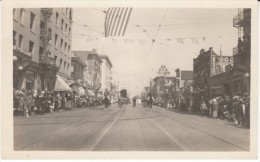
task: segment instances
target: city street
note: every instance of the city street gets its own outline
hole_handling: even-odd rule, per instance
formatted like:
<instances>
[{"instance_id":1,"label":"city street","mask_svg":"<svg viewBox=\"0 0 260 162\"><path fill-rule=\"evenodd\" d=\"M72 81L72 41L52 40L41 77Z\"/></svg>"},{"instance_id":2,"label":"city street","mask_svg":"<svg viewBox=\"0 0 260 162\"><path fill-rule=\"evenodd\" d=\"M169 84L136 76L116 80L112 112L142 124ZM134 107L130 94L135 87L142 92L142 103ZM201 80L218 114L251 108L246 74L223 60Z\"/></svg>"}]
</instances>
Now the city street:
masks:
<instances>
[{"instance_id":1,"label":"city street","mask_svg":"<svg viewBox=\"0 0 260 162\"><path fill-rule=\"evenodd\" d=\"M18 117L14 118L14 150L21 150L72 151L249 151L249 135L250 129L239 128L225 120L213 119L191 114L186 114L171 110L154 106L152 112L138 104L134 109L131 104L127 105L123 105L123 108L119 108L117 104L113 104L108 110L104 110L104 106L92 108L86 108L69 111L51 113L43 115L38 115L27 118L23 117Z\"/></svg>"}]
</instances>

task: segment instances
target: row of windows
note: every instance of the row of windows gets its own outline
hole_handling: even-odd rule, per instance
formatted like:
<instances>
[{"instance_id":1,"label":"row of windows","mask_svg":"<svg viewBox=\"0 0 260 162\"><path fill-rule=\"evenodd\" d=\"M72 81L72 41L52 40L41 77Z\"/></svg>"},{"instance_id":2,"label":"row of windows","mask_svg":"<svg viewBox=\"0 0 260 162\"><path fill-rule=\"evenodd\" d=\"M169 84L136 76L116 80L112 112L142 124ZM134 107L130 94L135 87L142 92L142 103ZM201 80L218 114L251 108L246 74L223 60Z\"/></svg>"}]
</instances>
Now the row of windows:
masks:
<instances>
[{"instance_id":1,"label":"row of windows","mask_svg":"<svg viewBox=\"0 0 260 162\"><path fill-rule=\"evenodd\" d=\"M60 45L58 42L59 37L58 34L55 33L55 40L54 44L56 48L58 48L62 51L69 54L70 52L70 47L71 49L70 45L61 38L60 41Z\"/></svg>"},{"instance_id":2,"label":"row of windows","mask_svg":"<svg viewBox=\"0 0 260 162\"><path fill-rule=\"evenodd\" d=\"M24 43L23 44L24 39L23 35L19 34L18 35L16 31L13 31L13 46L19 47L18 48L19 50L24 52L28 52L26 51L24 51L25 48L23 47ZM33 54L34 50L34 45L35 43L33 41L29 40L29 46L28 50L29 53ZM18 42L17 40L18 37Z\"/></svg>"},{"instance_id":3,"label":"row of windows","mask_svg":"<svg viewBox=\"0 0 260 162\"><path fill-rule=\"evenodd\" d=\"M25 9L21 8L22 9L13 9L13 18L17 21L19 21L22 25L26 25L25 22ZM60 25L62 33L66 36L71 37L71 27L69 27L69 23L67 23L63 20L65 19L61 19L61 27ZM31 12L30 13L30 22L28 27L29 27L31 31L35 31L35 17L36 17L35 13ZM60 14L56 12L56 26L58 26L59 15ZM45 23L43 22L41 22L40 27L42 29L46 28L45 27ZM17 12L19 12L19 16L17 18Z\"/></svg>"},{"instance_id":4,"label":"row of windows","mask_svg":"<svg viewBox=\"0 0 260 162\"><path fill-rule=\"evenodd\" d=\"M69 26L70 22L61 18L61 19L60 21L60 16L58 12L56 12L55 17L55 23L56 27L60 27L62 32L65 36L69 36L70 38L71 34L71 28Z\"/></svg>"},{"instance_id":5,"label":"row of windows","mask_svg":"<svg viewBox=\"0 0 260 162\"><path fill-rule=\"evenodd\" d=\"M32 12L30 12L30 20L29 24L27 24L25 24L25 9L21 8L22 9L13 9L13 18L17 21L19 21L21 25L23 25L27 27L27 25L29 25L28 26L31 31L35 31L35 22L36 14ZM19 16L17 15L18 13L19 15Z\"/></svg>"},{"instance_id":6,"label":"row of windows","mask_svg":"<svg viewBox=\"0 0 260 162\"><path fill-rule=\"evenodd\" d=\"M16 46L18 45L18 49L23 52L28 52L26 51L24 51L23 44L24 39L23 35L19 34L18 35L16 31L13 31L13 45ZM65 71L69 72L69 70L70 64L65 61L63 62L63 59L60 59L60 67L63 67L64 70ZM29 42L29 46L28 50L29 53L33 54L34 50L35 46L34 48L35 43L34 42L30 40ZM43 47L39 47L39 55L42 56L44 51ZM57 61L57 57L55 54L54 59L53 57L55 64ZM51 52L49 50L48 55L51 56ZM17 42L17 38L18 36L18 40ZM62 65L63 63L63 66Z\"/></svg>"}]
</instances>

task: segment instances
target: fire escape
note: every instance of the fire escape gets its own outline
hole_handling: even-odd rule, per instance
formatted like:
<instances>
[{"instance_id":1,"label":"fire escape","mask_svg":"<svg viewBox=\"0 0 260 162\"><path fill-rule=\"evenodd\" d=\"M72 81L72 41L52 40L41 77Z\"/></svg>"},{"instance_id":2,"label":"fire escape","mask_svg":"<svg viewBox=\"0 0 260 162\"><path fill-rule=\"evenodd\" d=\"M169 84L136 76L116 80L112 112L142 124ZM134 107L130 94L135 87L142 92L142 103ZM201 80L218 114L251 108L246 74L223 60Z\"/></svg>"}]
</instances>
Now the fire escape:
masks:
<instances>
[{"instance_id":1,"label":"fire escape","mask_svg":"<svg viewBox=\"0 0 260 162\"><path fill-rule=\"evenodd\" d=\"M233 18L233 27L237 28L238 32L238 38L241 38L243 33L243 27L241 23L243 19L244 16L243 11L240 7L238 10L238 14ZM237 55L238 53L238 48L237 46L233 48L233 55Z\"/></svg>"},{"instance_id":2,"label":"fire escape","mask_svg":"<svg viewBox=\"0 0 260 162\"><path fill-rule=\"evenodd\" d=\"M41 13L44 19L44 23L40 28L40 39L43 43L43 50L39 58L39 62L42 64L50 65L54 65L55 67L55 62L53 58L50 56L49 55L49 42L52 38L52 33L51 29L48 28L51 16L53 13L53 9L49 8L42 8L41 11Z\"/></svg>"},{"instance_id":3,"label":"fire escape","mask_svg":"<svg viewBox=\"0 0 260 162\"><path fill-rule=\"evenodd\" d=\"M56 79L56 74L59 68L55 65L55 61L50 55L49 42L52 38L52 29L50 28L49 27L51 15L53 14L53 9L49 8L43 8L41 9L41 13L43 20L43 22L41 22L40 29L40 40L42 45L43 45L41 49L40 50L39 63L43 74L41 80L42 78L41 88L47 90L53 90L54 88L55 83Z\"/></svg>"}]
</instances>

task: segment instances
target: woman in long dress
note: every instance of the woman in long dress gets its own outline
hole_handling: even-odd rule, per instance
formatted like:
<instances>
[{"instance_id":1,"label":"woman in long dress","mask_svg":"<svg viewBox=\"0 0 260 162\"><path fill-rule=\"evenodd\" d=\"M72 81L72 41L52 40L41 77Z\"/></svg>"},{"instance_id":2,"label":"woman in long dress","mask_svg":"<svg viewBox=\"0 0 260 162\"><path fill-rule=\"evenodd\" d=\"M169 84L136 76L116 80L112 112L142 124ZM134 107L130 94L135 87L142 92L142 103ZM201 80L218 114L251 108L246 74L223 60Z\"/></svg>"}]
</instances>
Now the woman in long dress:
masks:
<instances>
[{"instance_id":1,"label":"woman in long dress","mask_svg":"<svg viewBox=\"0 0 260 162\"><path fill-rule=\"evenodd\" d=\"M214 97L213 102L213 106L212 104L213 110L212 117L215 118L219 117L218 116L218 104L216 99Z\"/></svg>"}]
</instances>

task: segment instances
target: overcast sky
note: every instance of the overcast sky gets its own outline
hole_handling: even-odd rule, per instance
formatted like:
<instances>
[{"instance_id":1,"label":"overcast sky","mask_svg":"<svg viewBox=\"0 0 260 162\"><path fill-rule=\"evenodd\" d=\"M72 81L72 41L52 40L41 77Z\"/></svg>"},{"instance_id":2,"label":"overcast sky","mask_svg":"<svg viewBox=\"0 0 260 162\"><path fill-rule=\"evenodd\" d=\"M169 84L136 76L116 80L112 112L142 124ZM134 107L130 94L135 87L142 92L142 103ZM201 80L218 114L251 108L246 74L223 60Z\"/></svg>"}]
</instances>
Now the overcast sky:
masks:
<instances>
[{"instance_id":1,"label":"overcast sky","mask_svg":"<svg viewBox=\"0 0 260 162\"><path fill-rule=\"evenodd\" d=\"M149 80L153 78L161 65L166 65L172 76L176 76L174 71L177 67L183 70L193 70L193 58L196 58L201 48L208 49L212 47L215 52L219 55L221 46L223 55L231 56L233 47L237 45L237 29L233 27L233 18L237 13L237 9L188 9L144 8L133 8L132 12L125 36L121 37L114 37L105 38L102 34L104 30L105 13L101 11L107 10L107 8L76 8L73 13L72 44L72 50L88 50L97 49L97 53L108 55L113 65L112 73L114 82L120 82L121 86L128 89L134 95L140 92L144 86L149 86ZM178 43L176 38L185 38L183 43ZM198 44L193 42L190 38L198 38ZM151 38L157 42L152 44ZM203 39L205 36L205 42ZM159 28L160 23L161 27Z\"/></svg>"}]
</instances>

